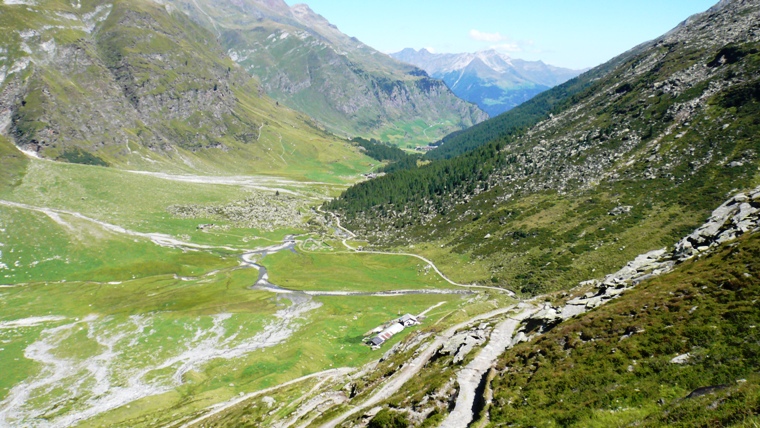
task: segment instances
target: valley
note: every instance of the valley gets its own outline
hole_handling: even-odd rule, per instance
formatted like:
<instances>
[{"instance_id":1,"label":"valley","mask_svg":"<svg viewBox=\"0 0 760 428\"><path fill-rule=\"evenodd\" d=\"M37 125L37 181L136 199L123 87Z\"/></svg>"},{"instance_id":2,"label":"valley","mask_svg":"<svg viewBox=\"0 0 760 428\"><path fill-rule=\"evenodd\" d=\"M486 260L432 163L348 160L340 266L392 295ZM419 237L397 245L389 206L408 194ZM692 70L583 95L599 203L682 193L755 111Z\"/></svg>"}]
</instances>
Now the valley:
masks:
<instances>
[{"instance_id":1,"label":"valley","mask_svg":"<svg viewBox=\"0 0 760 428\"><path fill-rule=\"evenodd\" d=\"M486 303L475 293L448 283L428 264L411 256L349 251L342 243L344 234L330 217L313 210L315 203L340 190L342 185L263 177L174 176L59 163L31 159L24 180L0 200L3 286L0 290L3 317L2 342L3 370L1 412L3 424L46 426L143 424L154 427L159 415L172 408L172 420L181 420L210 404L336 367L346 374L378 356L361 342L362 334L400 312L423 313L427 308L426 325L459 308L477 312ZM203 211L209 218L172 215L168 207L191 204L201 207L247 201L254 197L270 213L256 211L256 216L274 229L255 229L251 223ZM303 213L279 225L266 217L288 212L278 205L285 197ZM102 192L103 180L119 181L118 192ZM133 204L144 191L153 196L149 203ZM198 229L199 224L213 224L214 228ZM340 280L331 273L337 269L342 272Z\"/></svg>"},{"instance_id":2,"label":"valley","mask_svg":"<svg viewBox=\"0 0 760 428\"><path fill-rule=\"evenodd\" d=\"M346 34L306 5L290 5L281 0L0 0L0 195L0 427L460 427L757 426L760 422L760 127L760 0L723 0L665 34L581 73L511 58L496 49L459 55L410 50L395 54L430 70L402 63ZM507 35L471 30L483 42L506 42ZM454 95L460 91L477 93L483 109Z\"/></svg>"}]
</instances>

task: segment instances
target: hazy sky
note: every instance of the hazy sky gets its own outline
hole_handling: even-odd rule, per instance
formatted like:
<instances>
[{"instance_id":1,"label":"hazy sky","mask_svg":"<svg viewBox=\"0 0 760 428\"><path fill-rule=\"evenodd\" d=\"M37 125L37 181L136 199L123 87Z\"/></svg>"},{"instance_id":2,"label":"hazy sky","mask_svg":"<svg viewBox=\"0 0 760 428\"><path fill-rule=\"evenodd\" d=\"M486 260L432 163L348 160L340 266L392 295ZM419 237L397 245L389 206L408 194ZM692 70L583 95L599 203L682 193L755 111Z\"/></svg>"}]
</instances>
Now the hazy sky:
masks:
<instances>
[{"instance_id":1,"label":"hazy sky","mask_svg":"<svg viewBox=\"0 0 760 428\"><path fill-rule=\"evenodd\" d=\"M290 5L305 2L316 12L324 16L342 31L383 52L390 53L409 47L417 49L424 48L437 52L471 52L495 47L515 58L534 60L540 59L549 64L575 68L591 67L600 64L637 45L667 32L692 14L705 11L719 0L448 0L285 0Z\"/></svg>"}]
</instances>

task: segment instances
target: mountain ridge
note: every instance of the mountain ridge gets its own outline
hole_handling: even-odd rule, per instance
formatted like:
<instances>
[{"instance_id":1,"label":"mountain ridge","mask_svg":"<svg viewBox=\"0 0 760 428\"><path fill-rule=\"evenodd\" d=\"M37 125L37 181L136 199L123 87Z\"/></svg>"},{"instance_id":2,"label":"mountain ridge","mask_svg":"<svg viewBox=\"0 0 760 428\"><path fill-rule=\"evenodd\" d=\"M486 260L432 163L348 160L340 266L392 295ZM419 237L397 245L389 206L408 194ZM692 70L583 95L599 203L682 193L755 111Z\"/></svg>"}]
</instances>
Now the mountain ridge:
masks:
<instances>
[{"instance_id":1,"label":"mountain ridge","mask_svg":"<svg viewBox=\"0 0 760 428\"><path fill-rule=\"evenodd\" d=\"M372 137L409 147L434 141L455 130L460 130L486 119L487 115L474 105L457 98L443 82L431 78L418 68L404 64L344 34L328 21L302 3L286 9L283 2L265 3L248 0L240 0L226 5L207 1L171 0L171 4L217 34L231 57L247 71L261 82L265 92L283 104L309 115L327 129L339 135Z\"/></svg>"},{"instance_id":2,"label":"mountain ridge","mask_svg":"<svg viewBox=\"0 0 760 428\"><path fill-rule=\"evenodd\" d=\"M574 70L548 65L541 61L528 61L512 58L493 49L461 54L433 53L424 48L418 51L410 48L391 54L395 58L423 69L432 77L444 80L454 93L466 100L474 102L493 117L511 109L544 91L577 76L585 70Z\"/></svg>"},{"instance_id":3,"label":"mountain ridge","mask_svg":"<svg viewBox=\"0 0 760 428\"><path fill-rule=\"evenodd\" d=\"M70 162L127 167L134 169L229 173L278 170L288 165L288 158L272 158L268 153L273 145L293 144L291 163L312 162L318 158L345 159L347 163L359 162L363 157L352 145L318 130L309 118L283 107L262 94L260 84L229 58L224 49L209 32L169 5L148 1L103 1L76 6L41 1L33 5L0 5L3 11L0 26L8 37L3 40L0 61L3 80L0 95L0 122L3 133L19 147L38 156ZM329 163L315 168L322 171Z\"/></svg>"}]
</instances>

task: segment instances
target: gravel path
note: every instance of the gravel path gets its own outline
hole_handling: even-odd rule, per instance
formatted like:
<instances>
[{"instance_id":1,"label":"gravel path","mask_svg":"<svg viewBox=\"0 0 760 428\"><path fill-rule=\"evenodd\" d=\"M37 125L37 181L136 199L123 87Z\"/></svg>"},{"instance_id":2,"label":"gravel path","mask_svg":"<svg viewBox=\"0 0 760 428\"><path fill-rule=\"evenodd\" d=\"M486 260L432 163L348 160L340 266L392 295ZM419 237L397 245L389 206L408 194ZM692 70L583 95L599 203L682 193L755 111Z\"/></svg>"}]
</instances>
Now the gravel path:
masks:
<instances>
[{"instance_id":1,"label":"gravel path","mask_svg":"<svg viewBox=\"0 0 760 428\"><path fill-rule=\"evenodd\" d=\"M458 287L478 289L487 289L505 293L511 297L515 297L517 295L510 290L503 288L470 284L461 284L453 281L446 276L437 268L433 262L426 258L416 254L408 253L389 252L373 251L360 251L363 253L390 255L399 255L417 258L425 262L443 279L449 283Z\"/></svg>"},{"instance_id":2,"label":"gravel path","mask_svg":"<svg viewBox=\"0 0 760 428\"><path fill-rule=\"evenodd\" d=\"M485 289L492 290L508 294L511 298L516 296L516 294L510 290L498 287L484 286L472 284L462 284L455 282L442 273L432 261L422 256L411 253L389 252L366 250L362 250L361 253L388 255L399 255L417 258L430 266L442 279L451 284L460 287L466 288ZM340 223L340 217L331 212L326 212L321 209L321 207L317 207L317 211L324 214L329 214L335 219L337 228L345 235L349 237L342 240L343 245L350 251L354 252L356 249L346 243L347 239L357 237L354 233L344 227Z\"/></svg>"},{"instance_id":3,"label":"gravel path","mask_svg":"<svg viewBox=\"0 0 760 428\"><path fill-rule=\"evenodd\" d=\"M439 427L444 428L457 428L469 426L474 417L472 409L476 396L475 392L483 377L493 365L498 357L513 345L513 337L516 329L524 319L537 312L539 308L522 302L518 307L522 309L519 313L498 324L492 332L488 343L470 363L458 373L457 380L460 389L454 409Z\"/></svg>"}]
</instances>

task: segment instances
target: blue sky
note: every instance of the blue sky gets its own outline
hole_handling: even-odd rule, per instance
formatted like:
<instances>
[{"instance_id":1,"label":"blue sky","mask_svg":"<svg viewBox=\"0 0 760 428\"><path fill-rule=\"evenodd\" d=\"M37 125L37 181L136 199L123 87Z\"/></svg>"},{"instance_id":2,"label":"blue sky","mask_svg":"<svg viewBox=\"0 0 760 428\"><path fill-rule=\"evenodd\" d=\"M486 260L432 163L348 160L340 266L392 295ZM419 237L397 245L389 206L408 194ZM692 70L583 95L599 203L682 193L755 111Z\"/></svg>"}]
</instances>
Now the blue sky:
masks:
<instances>
[{"instance_id":1,"label":"blue sky","mask_svg":"<svg viewBox=\"0 0 760 428\"><path fill-rule=\"evenodd\" d=\"M407 47L431 49L436 52L471 52L495 47L515 58L534 60L540 59L549 64L574 68L591 67L602 63L642 42L653 39L666 32L691 15L706 10L719 0L439 0L286 0L287 4L306 3L316 12L328 19L342 31L383 52L395 52Z\"/></svg>"}]
</instances>

